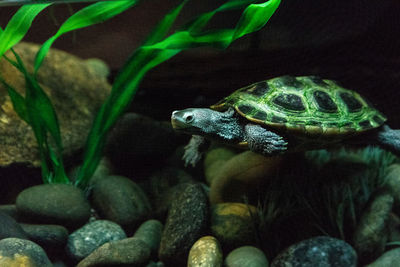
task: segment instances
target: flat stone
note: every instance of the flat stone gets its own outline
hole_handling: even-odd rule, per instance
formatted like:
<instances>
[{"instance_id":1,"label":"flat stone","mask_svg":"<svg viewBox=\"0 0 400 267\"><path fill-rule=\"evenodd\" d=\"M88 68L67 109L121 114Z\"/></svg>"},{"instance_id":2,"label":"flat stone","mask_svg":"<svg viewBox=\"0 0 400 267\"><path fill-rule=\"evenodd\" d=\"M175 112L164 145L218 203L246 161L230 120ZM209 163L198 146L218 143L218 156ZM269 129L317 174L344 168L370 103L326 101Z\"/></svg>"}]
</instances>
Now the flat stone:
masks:
<instances>
[{"instance_id":1,"label":"flat stone","mask_svg":"<svg viewBox=\"0 0 400 267\"><path fill-rule=\"evenodd\" d=\"M18 213L25 222L34 223L57 224L69 227L77 227L84 224L89 219L90 213L90 206L84 195L83 191L76 187L71 185L61 184L43 184L27 188L18 195L16 202Z\"/></svg>"},{"instance_id":2,"label":"flat stone","mask_svg":"<svg viewBox=\"0 0 400 267\"><path fill-rule=\"evenodd\" d=\"M38 267L36 266L45 267L53 267L44 250L38 245L31 241L17 238L6 238L1 240L0 241L0 266L6 266L15 267L19 266L30 267Z\"/></svg>"},{"instance_id":3,"label":"flat stone","mask_svg":"<svg viewBox=\"0 0 400 267\"><path fill-rule=\"evenodd\" d=\"M81 260L86 257L99 247L104 244L110 241L114 241L119 240L126 238L126 235L122 228L117 224L113 222L105 220L98 220L93 222L92 222L85 225L71 234L68 238L66 249L67 253L75 260Z\"/></svg>"},{"instance_id":4,"label":"flat stone","mask_svg":"<svg viewBox=\"0 0 400 267\"><path fill-rule=\"evenodd\" d=\"M144 266L150 259L150 250L146 243L141 240L133 237L116 241L108 242L97 249L79 263L76 267L103 266L125 266L139 267Z\"/></svg>"}]
</instances>

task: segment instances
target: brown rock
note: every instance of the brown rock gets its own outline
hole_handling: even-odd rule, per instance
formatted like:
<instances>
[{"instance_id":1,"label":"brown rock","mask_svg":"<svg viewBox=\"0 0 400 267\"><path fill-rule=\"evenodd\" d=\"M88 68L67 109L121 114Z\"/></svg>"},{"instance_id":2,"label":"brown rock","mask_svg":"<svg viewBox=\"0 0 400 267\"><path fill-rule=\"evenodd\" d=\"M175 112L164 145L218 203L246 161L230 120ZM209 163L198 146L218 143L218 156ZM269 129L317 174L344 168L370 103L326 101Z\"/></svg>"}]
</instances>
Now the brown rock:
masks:
<instances>
[{"instance_id":1,"label":"brown rock","mask_svg":"<svg viewBox=\"0 0 400 267\"><path fill-rule=\"evenodd\" d=\"M39 83L51 99L57 113L61 129L65 155L69 155L83 146L95 113L109 93L111 88L103 74L97 74L95 70L83 60L60 50L52 49L45 59L41 68L38 73L38 79ZM0 83L0 166L6 166L12 163L22 163L37 167L40 163L36 141L30 126L19 118L15 112L5 87ZM22 74L5 60L0 60L0 73L7 83L14 87L19 93L24 94L25 88L25 80ZM32 72L34 59L39 46L35 44L21 43L13 48L22 59L28 71ZM14 58L10 50L6 55L10 58Z\"/></svg>"},{"instance_id":2,"label":"brown rock","mask_svg":"<svg viewBox=\"0 0 400 267\"><path fill-rule=\"evenodd\" d=\"M216 147L214 148L209 150L206 154L204 160L204 171L206 180L208 184L212 184L212 179L216 177L221 169L221 166L225 164L231 158L236 155L235 151L233 149L226 147Z\"/></svg>"},{"instance_id":3,"label":"brown rock","mask_svg":"<svg viewBox=\"0 0 400 267\"><path fill-rule=\"evenodd\" d=\"M265 157L259 154L250 151L246 151L233 157L220 167L218 172L213 172L217 175L213 178L210 178L212 181L210 188L210 202L213 204L223 202L241 202L244 195L248 195L257 189L257 187L267 181L268 181L268 177L275 175L280 165L281 157Z\"/></svg>"},{"instance_id":4,"label":"brown rock","mask_svg":"<svg viewBox=\"0 0 400 267\"><path fill-rule=\"evenodd\" d=\"M395 248L397 249L393 249L386 252L381 256L373 262L365 266L366 267L382 267L386 266L391 267L400 266L400 248Z\"/></svg>"},{"instance_id":5,"label":"brown rock","mask_svg":"<svg viewBox=\"0 0 400 267\"><path fill-rule=\"evenodd\" d=\"M363 213L358 224L353 237L354 241L354 247L363 263L373 260L384 252L385 246L389 236L389 231L390 215L393 204L393 196L386 190L380 190L372 196Z\"/></svg>"}]
</instances>

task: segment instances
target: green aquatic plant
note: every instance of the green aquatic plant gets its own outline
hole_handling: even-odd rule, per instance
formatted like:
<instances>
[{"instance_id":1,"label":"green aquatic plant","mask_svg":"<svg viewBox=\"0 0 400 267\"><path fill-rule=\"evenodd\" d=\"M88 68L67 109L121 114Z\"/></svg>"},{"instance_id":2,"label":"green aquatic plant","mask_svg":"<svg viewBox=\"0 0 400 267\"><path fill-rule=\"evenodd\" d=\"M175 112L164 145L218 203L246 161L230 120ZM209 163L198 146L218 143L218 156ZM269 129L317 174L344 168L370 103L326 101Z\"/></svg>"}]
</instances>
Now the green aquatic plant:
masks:
<instances>
[{"instance_id":1,"label":"green aquatic plant","mask_svg":"<svg viewBox=\"0 0 400 267\"><path fill-rule=\"evenodd\" d=\"M46 183L69 183L63 164L61 135L56 113L50 100L37 81L34 75L30 74L26 69L22 61L17 54L13 51L17 61L5 58L14 66L24 74L26 84L25 97L21 95L1 77L0 80L7 89L8 93L13 104L14 109L21 119L28 123L32 128L37 141L41 160L42 174L43 181ZM53 41L64 33L77 29L99 23L116 15L124 11L134 5L138 1L119 1L117 2L102 2L93 4L77 12L67 19L56 34L43 44L36 57L35 64L35 75L38 70ZM24 36L31 26L34 18L44 9L51 4L24 5L16 12L7 25L4 31L0 28L0 58L9 49L23 39Z\"/></svg>"},{"instance_id":2,"label":"green aquatic plant","mask_svg":"<svg viewBox=\"0 0 400 267\"><path fill-rule=\"evenodd\" d=\"M310 174L312 178L309 183L305 194L299 195L300 202L312 216L316 226L323 233L349 241L365 207L372 194L385 185L389 166L398 162L398 158L389 152L377 147L370 146L360 150L350 150L342 148L336 151L330 151L323 150L306 152L306 157L311 162L314 169Z\"/></svg>"},{"instance_id":3,"label":"green aquatic plant","mask_svg":"<svg viewBox=\"0 0 400 267\"><path fill-rule=\"evenodd\" d=\"M194 47L209 46L225 48L238 38L261 29L273 14L280 4L280 0L259 1L241 0L234 0L228 1L212 11L202 14L172 34L168 34L177 17L183 8L189 1L184 0L167 14L149 36L142 46L137 49L124 65L114 82L111 93L100 109L95 119L86 143L83 161L75 182L78 187L86 188L101 158L108 132L120 116L124 112L134 96L140 83L147 72L151 69L181 52ZM62 24L58 32L43 44L36 57L35 64L35 72L36 74L51 45L62 34L103 21L120 13L139 1L117 1L101 2L90 5L74 14ZM49 5L38 4L33 6L24 6L19 9L0 36L0 56L21 40L31 25L33 18ZM218 13L237 9L243 10L240 18L235 27L231 29L205 29L210 20ZM36 138L47 140L47 132L53 133L49 127L58 128L55 124L51 125L42 118L34 119L41 123L40 127L33 125L31 120L26 120L34 130L39 128L42 130L35 133ZM17 110L23 110L30 105L31 98L21 96L8 86L9 91L12 95L14 107L18 114L23 115ZM50 159L53 165L60 164L60 159L52 157L51 146L39 146L44 157ZM48 166L44 178L44 182L65 182L64 178L55 177L51 180L45 177L52 177L58 174ZM27 84L27 90L41 90L39 84L32 82ZM44 106L36 108L49 109L50 102L42 100ZM23 71L29 81L35 80L35 76ZM41 117L44 112L36 112L35 116ZM18 33L16 38L12 38L11 32ZM20 71L22 65L18 61Z\"/></svg>"}]
</instances>

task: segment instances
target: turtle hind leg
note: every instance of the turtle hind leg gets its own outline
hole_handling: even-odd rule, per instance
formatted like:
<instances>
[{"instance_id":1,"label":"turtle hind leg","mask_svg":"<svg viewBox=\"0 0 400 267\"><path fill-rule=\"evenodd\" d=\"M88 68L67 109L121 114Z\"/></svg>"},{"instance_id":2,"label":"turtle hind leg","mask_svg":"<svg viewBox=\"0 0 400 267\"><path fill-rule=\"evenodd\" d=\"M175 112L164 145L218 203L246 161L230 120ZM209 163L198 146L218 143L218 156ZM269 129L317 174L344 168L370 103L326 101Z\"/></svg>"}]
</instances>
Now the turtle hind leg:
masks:
<instances>
[{"instance_id":1,"label":"turtle hind leg","mask_svg":"<svg viewBox=\"0 0 400 267\"><path fill-rule=\"evenodd\" d=\"M380 129L380 130L377 134L377 140L379 145L397 155L398 156L400 156L400 130L392 129L387 125L383 125Z\"/></svg>"},{"instance_id":2,"label":"turtle hind leg","mask_svg":"<svg viewBox=\"0 0 400 267\"><path fill-rule=\"evenodd\" d=\"M254 152L259 153L265 156L271 156L282 153L287 151L287 143L282 137L275 133L267 130L259 125L251 124L247 124L245 127L245 139L248 143L249 149Z\"/></svg>"}]
</instances>

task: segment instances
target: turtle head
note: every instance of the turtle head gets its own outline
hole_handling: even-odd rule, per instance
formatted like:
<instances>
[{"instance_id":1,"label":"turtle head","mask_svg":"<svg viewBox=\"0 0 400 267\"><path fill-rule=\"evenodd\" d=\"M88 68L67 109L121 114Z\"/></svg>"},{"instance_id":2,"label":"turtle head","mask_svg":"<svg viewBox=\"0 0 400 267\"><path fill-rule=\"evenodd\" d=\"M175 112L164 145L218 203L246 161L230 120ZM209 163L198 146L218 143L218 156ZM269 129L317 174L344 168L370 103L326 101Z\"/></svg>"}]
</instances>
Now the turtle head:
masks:
<instances>
[{"instance_id":1,"label":"turtle head","mask_svg":"<svg viewBox=\"0 0 400 267\"><path fill-rule=\"evenodd\" d=\"M171 122L172 126L175 130L191 134L207 135L208 134L217 134L218 129L218 125L224 124L228 118L228 117L233 115L225 112L220 112L216 111L206 108L189 108L187 109L174 111L171 116Z\"/></svg>"}]
</instances>

